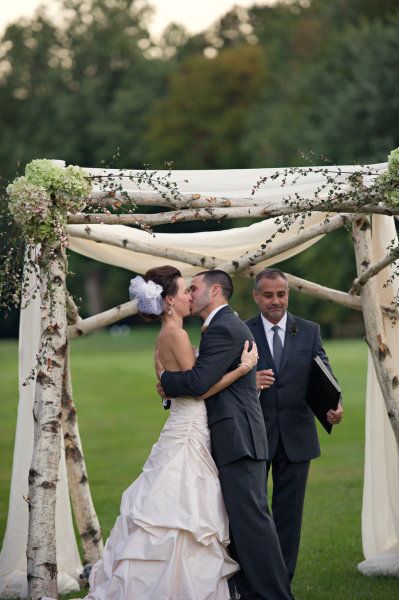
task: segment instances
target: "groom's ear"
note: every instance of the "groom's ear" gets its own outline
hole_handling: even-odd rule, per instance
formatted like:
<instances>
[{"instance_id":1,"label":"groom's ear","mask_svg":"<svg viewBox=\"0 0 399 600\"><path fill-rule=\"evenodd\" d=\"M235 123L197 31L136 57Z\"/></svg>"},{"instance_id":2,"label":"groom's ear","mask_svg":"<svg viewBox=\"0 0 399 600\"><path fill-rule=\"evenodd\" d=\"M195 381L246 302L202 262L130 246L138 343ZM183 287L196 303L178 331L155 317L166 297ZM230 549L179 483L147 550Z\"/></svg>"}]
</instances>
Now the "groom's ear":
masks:
<instances>
[{"instance_id":1,"label":"groom's ear","mask_svg":"<svg viewBox=\"0 0 399 600\"><path fill-rule=\"evenodd\" d=\"M212 295L215 296L218 292L222 292L222 289L220 285L219 284L215 284L211 286L210 290Z\"/></svg>"}]
</instances>

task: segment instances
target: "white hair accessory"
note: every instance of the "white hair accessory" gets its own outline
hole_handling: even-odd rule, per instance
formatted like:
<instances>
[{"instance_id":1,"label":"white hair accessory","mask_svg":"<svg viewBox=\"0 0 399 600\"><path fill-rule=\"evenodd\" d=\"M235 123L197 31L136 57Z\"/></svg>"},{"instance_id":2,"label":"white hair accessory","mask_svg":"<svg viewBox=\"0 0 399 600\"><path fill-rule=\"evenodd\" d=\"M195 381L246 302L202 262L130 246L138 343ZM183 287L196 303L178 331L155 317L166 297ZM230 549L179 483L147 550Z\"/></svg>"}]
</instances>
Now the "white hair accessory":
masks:
<instances>
[{"instance_id":1,"label":"white hair accessory","mask_svg":"<svg viewBox=\"0 0 399 600\"><path fill-rule=\"evenodd\" d=\"M137 301L137 310L145 314L160 315L164 309L164 300L161 295L163 291L163 287L151 280L146 281L139 275L130 280L129 293L130 299Z\"/></svg>"}]
</instances>

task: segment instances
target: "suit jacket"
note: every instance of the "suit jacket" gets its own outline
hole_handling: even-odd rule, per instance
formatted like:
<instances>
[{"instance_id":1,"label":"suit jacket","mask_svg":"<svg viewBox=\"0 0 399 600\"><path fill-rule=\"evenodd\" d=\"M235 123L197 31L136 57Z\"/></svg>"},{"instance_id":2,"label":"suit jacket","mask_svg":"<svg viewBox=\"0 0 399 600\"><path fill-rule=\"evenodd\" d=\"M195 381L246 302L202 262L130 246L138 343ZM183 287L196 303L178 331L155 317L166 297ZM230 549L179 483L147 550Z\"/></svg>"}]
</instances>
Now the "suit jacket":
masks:
<instances>
[{"instance_id":1,"label":"suit jacket","mask_svg":"<svg viewBox=\"0 0 399 600\"><path fill-rule=\"evenodd\" d=\"M269 446L269 460L273 459L280 434L288 459L292 462L299 462L318 457L320 453L320 449L314 417L306 402L306 396L312 364L312 358L318 354L331 372L328 359L322 345L319 325L315 323L287 313L287 323L284 346L279 373L278 374L269 348L260 314L246 322L254 336L259 352L258 370L273 369L276 378L273 385L260 393L260 400L266 426Z\"/></svg>"},{"instance_id":2,"label":"suit jacket","mask_svg":"<svg viewBox=\"0 0 399 600\"><path fill-rule=\"evenodd\" d=\"M256 374L254 369L223 390L206 400L206 404L214 459L218 467L234 462L244 456L260 459L267 459L267 442L265 425L256 388ZM161 377L161 383L167 397L200 396L221 379L226 372L233 370L238 366L245 340L253 341L253 337L247 326L235 314L227 305L216 313L201 339L198 358L192 370L181 372L164 371Z\"/></svg>"}]
</instances>

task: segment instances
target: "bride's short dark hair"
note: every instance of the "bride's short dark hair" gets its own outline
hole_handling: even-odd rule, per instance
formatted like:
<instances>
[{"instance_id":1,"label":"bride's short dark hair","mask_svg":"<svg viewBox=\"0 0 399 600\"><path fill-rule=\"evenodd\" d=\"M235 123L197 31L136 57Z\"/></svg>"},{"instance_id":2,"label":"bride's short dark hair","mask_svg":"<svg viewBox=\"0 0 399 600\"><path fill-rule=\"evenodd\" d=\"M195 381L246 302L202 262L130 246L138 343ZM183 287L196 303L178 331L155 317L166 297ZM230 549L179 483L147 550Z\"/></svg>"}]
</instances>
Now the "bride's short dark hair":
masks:
<instances>
[{"instance_id":1,"label":"bride's short dark hair","mask_svg":"<svg viewBox=\"0 0 399 600\"><path fill-rule=\"evenodd\" d=\"M182 277L180 270L170 265L163 265L165 266L155 267L150 269L143 275L144 281L152 281L157 284L162 286L163 290L160 297L164 298L169 295L171 296L175 296L178 290L178 279ZM138 314L147 322L152 322L160 318L158 315L146 314L139 312Z\"/></svg>"}]
</instances>

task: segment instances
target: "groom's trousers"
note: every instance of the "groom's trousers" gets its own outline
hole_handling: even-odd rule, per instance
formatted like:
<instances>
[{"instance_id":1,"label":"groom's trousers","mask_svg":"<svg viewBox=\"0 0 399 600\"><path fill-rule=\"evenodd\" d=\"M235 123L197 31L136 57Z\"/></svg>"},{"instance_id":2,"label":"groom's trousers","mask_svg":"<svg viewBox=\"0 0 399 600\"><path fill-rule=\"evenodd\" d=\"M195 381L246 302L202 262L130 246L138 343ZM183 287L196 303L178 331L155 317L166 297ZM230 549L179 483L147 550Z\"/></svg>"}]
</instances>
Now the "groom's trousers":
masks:
<instances>
[{"instance_id":1,"label":"groom's trousers","mask_svg":"<svg viewBox=\"0 0 399 600\"><path fill-rule=\"evenodd\" d=\"M231 538L232 536L231 553L232 557L239 562L241 569L235 577L235 581L238 591L243 599L270 600L292 600L288 575L284 562L275 526L268 507L266 491L266 462L262 460L255 460L248 457L243 457L235 462L219 467L219 476L224 500L229 520Z\"/></svg>"}]
</instances>

